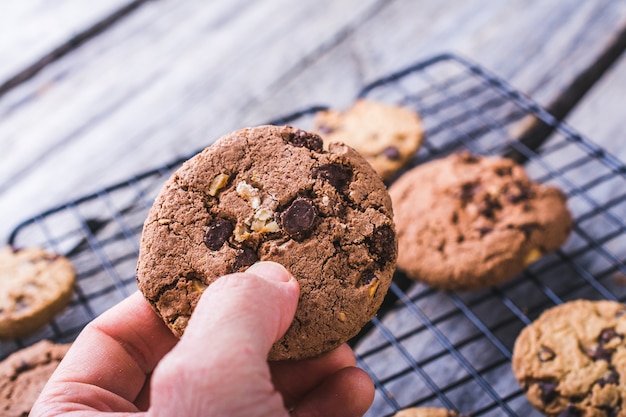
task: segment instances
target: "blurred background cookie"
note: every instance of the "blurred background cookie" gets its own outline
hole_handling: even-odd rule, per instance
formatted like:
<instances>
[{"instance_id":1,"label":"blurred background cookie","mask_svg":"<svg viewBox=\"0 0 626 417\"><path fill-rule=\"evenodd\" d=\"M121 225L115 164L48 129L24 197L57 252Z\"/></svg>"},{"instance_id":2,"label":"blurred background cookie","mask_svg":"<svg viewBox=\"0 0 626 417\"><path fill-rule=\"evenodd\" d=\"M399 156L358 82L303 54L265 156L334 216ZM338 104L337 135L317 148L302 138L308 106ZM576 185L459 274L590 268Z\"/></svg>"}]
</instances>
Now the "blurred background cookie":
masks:
<instances>
[{"instance_id":1,"label":"blurred background cookie","mask_svg":"<svg viewBox=\"0 0 626 417\"><path fill-rule=\"evenodd\" d=\"M565 242L572 228L572 218L567 208L564 194L557 188L536 183L530 180L522 167L509 159L460 153L420 165L407 172L391 185L389 191L392 198L399 245L398 265L409 277L443 289L462 290L483 288L500 283L512 277L545 254L558 248Z\"/></svg>"},{"instance_id":2,"label":"blurred background cookie","mask_svg":"<svg viewBox=\"0 0 626 417\"><path fill-rule=\"evenodd\" d=\"M211 146L188 161L167 181L150 211L143 230L137 271L138 287L175 335L181 336L200 295L205 288L222 275L245 270L257 261L275 261L285 266L300 283L301 295L294 321L283 337L273 346L270 359L291 359L317 356L337 347L355 335L374 315L380 306L390 284L395 267L397 248L390 198L382 181L369 164L353 149L342 144L332 144L324 151L322 140L318 135L290 127L262 126L239 130L224 136Z\"/></svg>"},{"instance_id":3,"label":"blurred background cookie","mask_svg":"<svg viewBox=\"0 0 626 417\"><path fill-rule=\"evenodd\" d=\"M18 417L27 416L46 383L65 355L71 344L55 344L47 340L43 340L31 346L15 352L0 363L0 415L7 417Z\"/></svg>"},{"instance_id":4,"label":"blurred background cookie","mask_svg":"<svg viewBox=\"0 0 626 417\"><path fill-rule=\"evenodd\" d=\"M75 272L69 260L59 255L48 252L40 248L13 249L8 247L0 250L0 338L15 338L22 337L35 331L50 321L57 314L66 307L72 296L75 277Z\"/></svg>"},{"instance_id":5,"label":"blurred background cookie","mask_svg":"<svg viewBox=\"0 0 626 417\"><path fill-rule=\"evenodd\" d=\"M322 136L325 143L342 142L354 148L368 161L383 180L390 180L417 151L422 142L424 134L421 120L417 113L406 107L392 105L365 99L359 99L348 109L344 111L329 110L321 111L316 114L314 130Z\"/></svg>"}]
</instances>

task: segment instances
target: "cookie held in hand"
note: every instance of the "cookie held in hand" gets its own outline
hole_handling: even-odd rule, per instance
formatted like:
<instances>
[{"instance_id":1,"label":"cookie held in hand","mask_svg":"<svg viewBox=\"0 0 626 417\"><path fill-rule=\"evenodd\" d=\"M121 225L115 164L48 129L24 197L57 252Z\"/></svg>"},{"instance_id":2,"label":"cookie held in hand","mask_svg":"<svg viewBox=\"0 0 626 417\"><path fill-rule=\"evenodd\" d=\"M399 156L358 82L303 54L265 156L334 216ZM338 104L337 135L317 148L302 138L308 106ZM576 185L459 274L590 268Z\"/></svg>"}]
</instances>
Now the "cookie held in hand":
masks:
<instances>
[{"instance_id":1,"label":"cookie held in hand","mask_svg":"<svg viewBox=\"0 0 626 417\"><path fill-rule=\"evenodd\" d=\"M390 198L382 181L367 162L353 149L342 144L333 144L325 151L320 136L290 127L262 126L240 130L224 136L211 146L188 161L167 181L156 200L144 225L137 271L138 285L143 294L174 334L181 337L202 291L220 276L245 270L257 261L273 261L284 265L299 282L301 294L294 321L283 337L271 348L270 359L297 359L317 356L335 348L357 334L364 324L372 318L380 306L390 284L395 267L397 247Z\"/></svg>"},{"instance_id":2,"label":"cookie held in hand","mask_svg":"<svg viewBox=\"0 0 626 417\"><path fill-rule=\"evenodd\" d=\"M390 186L389 192L392 198L399 245L398 268L414 279L438 288L453 290L479 289L498 284L514 276L545 254L559 248L566 240L572 228L572 218L567 208L565 196L559 189L530 181L522 166L509 159L460 153L419 165L406 173Z\"/></svg>"}]
</instances>

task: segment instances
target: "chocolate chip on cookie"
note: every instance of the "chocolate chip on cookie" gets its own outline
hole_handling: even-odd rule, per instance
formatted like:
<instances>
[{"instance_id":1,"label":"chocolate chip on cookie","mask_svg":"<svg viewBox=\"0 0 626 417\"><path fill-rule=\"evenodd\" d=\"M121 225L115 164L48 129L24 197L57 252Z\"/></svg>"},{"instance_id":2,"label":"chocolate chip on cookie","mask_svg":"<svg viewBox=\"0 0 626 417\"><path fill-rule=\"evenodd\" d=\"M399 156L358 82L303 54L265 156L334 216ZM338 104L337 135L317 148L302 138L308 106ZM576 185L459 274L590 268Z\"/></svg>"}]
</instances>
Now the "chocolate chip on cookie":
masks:
<instances>
[{"instance_id":1,"label":"chocolate chip on cookie","mask_svg":"<svg viewBox=\"0 0 626 417\"><path fill-rule=\"evenodd\" d=\"M397 256L397 245L390 198L382 181L369 164L354 149L342 144L330 144L325 151L319 135L290 127L262 126L236 131L221 138L214 144L188 161L167 181L155 202L144 225L137 274L139 288L173 333L181 336L202 291L223 274L242 271L257 261L275 261L285 266L300 283L301 295L295 319L285 335L272 348L270 359L304 358L316 356L335 348L357 334L361 328L377 311L390 284Z\"/></svg>"},{"instance_id":2,"label":"chocolate chip on cookie","mask_svg":"<svg viewBox=\"0 0 626 417\"><path fill-rule=\"evenodd\" d=\"M512 277L545 254L560 247L568 237L572 226L572 220L563 193L555 187L541 185L530 180L522 167L508 159L461 153L420 165L407 172L391 185L389 191L392 198L399 245L398 267L412 278L439 288L457 290L477 289L500 283Z\"/></svg>"}]
</instances>

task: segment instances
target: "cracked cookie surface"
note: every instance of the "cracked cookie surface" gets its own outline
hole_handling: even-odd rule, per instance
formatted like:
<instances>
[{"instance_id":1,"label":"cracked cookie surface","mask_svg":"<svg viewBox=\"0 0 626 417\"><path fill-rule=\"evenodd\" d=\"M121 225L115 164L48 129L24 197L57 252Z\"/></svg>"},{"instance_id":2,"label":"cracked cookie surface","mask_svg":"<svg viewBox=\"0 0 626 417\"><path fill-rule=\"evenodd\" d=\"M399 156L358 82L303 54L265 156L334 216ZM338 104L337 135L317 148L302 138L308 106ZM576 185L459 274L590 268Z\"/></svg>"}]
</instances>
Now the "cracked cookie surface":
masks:
<instances>
[{"instance_id":1,"label":"cracked cookie surface","mask_svg":"<svg viewBox=\"0 0 626 417\"><path fill-rule=\"evenodd\" d=\"M460 153L420 165L407 172L391 185L389 192L392 198L399 245L398 267L413 279L422 281L434 287L453 290L479 289L500 283L512 277L543 255L558 248L566 241L572 226L572 220L563 193L555 187L541 185L530 180L522 167L508 159Z\"/></svg>"},{"instance_id":2,"label":"cracked cookie surface","mask_svg":"<svg viewBox=\"0 0 626 417\"><path fill-rule=\"evenodd\" d=\"M33 345L15 352L0 363L0 416L27 416L46 383L65 355L70 346L69 344L55 344L47 340L43 340Z\"/></svg>"},{"instance_id":3,"label":"cracked cookie surface","mask_svg":"<svg viewBox=\"0 0 626 417\"><path fill-rule=\"evenodd\" d=\"M516 340L513 352L512 366L515 377L526 392L529 401L536 407L551 416L608 417L626 416L626 339L626 305L617 302L602 301L574 300L547 310L540 317L522 331Z\"/></svg>"},{"instance_id":4,"label":"cracked cookie surface","mask_svg":"<svg viewBox=\"0 0 626 417\"><path fill-rule=\"evenodd\" d=\"M326 142L342 142L356 149L372 166L385 181L391 179L417 151L423 140L424 135L422 123L418 114L408 107L397 106L371 100L359 99L352 106L343 112L330 109L317 112L314 123L314 130L320 134Z\"/></svg>"},{"instance_id":5,"label":"cracked cookie surface","mask_svg":"<svg viewBox=\"0 0 626 417\"><path fill-rule=\"evenodd\" d=\"M37 330L48 322L68 304L72 296L75 277L75 272L69 260L56 254L50 253L40 248L33 248L15 249L7 247L0 250L0 312L0 338L16 338L25 336Z\"/></svg>"},{"instance_id":6,"label":"cracked cookie surface","mask_svg":"<svg viewBox=\"0 0 626 417\"><path fill-rule=\"evenodd\" d=\"M167 180L145 221L137 270L138 285L144 295L175 335L181 336L203 290L221 275L243 271L257 261L271 260L283 264L300 283L301 295L294 321L284 336L271 349L270 360L314 357L337 347L355 335L376 313L390 284L397 255L397 246L390 199L382 180L356 151L342 144L332 144L324 151L320 136L291 127L261 126L240 130L224 136L211 146L188 161Z\"/></svg>"}]
</instances>

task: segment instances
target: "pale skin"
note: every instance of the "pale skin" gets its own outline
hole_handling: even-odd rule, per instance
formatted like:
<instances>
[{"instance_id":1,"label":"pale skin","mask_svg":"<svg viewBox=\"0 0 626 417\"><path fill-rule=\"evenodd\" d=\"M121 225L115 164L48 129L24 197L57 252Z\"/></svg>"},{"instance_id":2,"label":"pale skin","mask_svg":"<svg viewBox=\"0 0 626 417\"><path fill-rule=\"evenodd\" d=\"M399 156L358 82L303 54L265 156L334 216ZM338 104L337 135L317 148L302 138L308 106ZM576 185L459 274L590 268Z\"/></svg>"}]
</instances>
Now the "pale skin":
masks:
<instances>
[{"instance_id":1,"label":"pale skin","mask_svg":"<svg viewBox=\"0 0 626 417\"><path fill-rule=\"evenodd\" d=\"M79 336L45 388L31 412L30 417L65 415L74 416L125 416L294 417L356 417L364 414L373 401L374 389L370 376L355 366L355 358L350 348L345 345L319 358L299 361L268 362L266 358L272 344L284 334L294 317L299 295L299 287L296 280L280 265L261 261L244 272L221 277L204 292L182 338L178 340L168 329L140 293L134 294L90 323Z\"/></svg>"}]
</instances>

